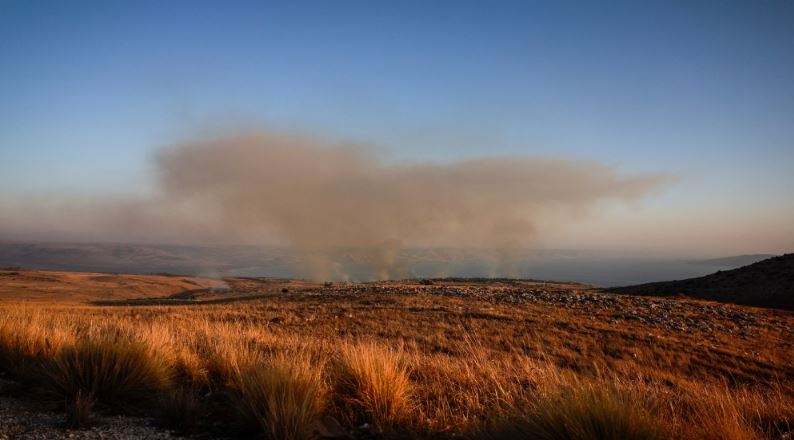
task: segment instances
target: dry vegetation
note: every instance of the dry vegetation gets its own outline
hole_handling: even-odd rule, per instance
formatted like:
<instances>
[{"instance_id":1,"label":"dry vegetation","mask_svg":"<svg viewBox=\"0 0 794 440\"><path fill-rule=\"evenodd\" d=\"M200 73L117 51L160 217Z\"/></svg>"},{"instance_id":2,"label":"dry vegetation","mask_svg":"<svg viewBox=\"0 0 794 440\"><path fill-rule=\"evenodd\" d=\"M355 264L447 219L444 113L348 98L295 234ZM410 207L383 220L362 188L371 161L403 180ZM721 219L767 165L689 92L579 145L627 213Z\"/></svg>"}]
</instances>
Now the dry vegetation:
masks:
<instances>
[{"instance_id":1,"label":"dry vegetation","mask_svg":"<svg viewBox=\"0 0 794 440\"><path fill-rule=\"evenodd\" d=\"M785 439L794 433L794 313L682 300L622 297L589 291L584 286L525 282L386 283L327 287L286 281L230 279L231 292L220 303L215 294L204 302L199 294L186 304L184 297L157 300L160 304L96 305L40 299L34 303L6 297L0 302L0 371L43 400L60 402L69 426L90 425L93 412L156 413L166 426L188 432L274 439L307 439L322 434L328 436L438 438L455 437L506 439ZM650 315L664 312L665 319L697 323L683 331ZM708 322L707 331L696 322Z\"/></svg>"}]
</instances>

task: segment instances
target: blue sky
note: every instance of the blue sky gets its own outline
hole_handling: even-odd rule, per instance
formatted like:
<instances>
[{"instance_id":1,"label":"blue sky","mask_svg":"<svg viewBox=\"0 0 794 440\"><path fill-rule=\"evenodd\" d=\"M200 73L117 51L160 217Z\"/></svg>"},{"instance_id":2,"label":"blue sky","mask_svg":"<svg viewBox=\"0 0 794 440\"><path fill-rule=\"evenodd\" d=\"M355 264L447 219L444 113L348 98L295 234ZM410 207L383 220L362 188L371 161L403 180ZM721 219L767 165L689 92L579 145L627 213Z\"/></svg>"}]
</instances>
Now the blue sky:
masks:
<instances>
[{"instance_id":1,"label":"blue sky","mask_svg":"<svg viewBox=\"0 0 794 440\"><path fill-rule=\"evenodd\" d=\"M794 201L794 1L550 2L384 2L362 1L275 2L0 1L0 179L6 198L54 193L144 192L150 189L151 154L159 148L184 138L261 127L366 143L389 151L395 159L448 161L485 155L536 155L599 160L627 173L660 172L675 174L681 179L639 207L616 208L557 242L572 247L612 225L639 225L634 240L641 240L654 220L669 228L688 227L694 237L711 217L740 224L721 233L747 235L735 249L781 251L794 245ZM753 231L776 229L772 237L754 238Z\"/></svg>"}]
</instances>

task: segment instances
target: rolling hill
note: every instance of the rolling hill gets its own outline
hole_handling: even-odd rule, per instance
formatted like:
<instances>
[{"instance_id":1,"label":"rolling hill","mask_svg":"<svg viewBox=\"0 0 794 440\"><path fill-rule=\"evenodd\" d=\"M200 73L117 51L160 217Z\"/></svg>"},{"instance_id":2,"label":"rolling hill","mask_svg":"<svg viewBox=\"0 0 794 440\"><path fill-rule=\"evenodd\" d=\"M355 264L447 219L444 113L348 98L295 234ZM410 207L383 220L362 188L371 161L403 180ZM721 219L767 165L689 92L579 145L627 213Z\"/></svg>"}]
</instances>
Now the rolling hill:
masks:
<instances>
[{"instance_id":1,"label":"rolling hill","mask_svg":"<svg viewBox=\"0 0 794 440\"><path fill-rule=\"evenodd\" d=\"M720 271L702 277L663 282L658 282L611 288L606 291L625 294L661 296L681 295L710 300L762 307L794 310L794 253L766 259L750 265L731 270Z\"/></svg>"}]
</instances>

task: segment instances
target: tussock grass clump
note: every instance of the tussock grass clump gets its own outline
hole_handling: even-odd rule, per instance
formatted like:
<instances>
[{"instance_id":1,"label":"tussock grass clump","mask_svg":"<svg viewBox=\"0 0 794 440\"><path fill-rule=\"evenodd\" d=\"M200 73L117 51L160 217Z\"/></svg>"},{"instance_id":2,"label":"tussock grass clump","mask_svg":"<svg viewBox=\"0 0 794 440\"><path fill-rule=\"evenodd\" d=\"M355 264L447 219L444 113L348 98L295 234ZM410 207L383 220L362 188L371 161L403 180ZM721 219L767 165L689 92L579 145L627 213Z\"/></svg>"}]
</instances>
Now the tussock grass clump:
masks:
<instances>
[{"instance_id":1,"label":"tussock grass clump","mask_svg":"<svg viewBox=\"0 0 794 440\"><path fill-rule=\"evenodd\" d=\"M240 416L241 430L250 432L258 431L268 440L304 440L313 438L315 425L320 415L323 393L321 371L306 361L274 357L266 361L241 367L236 378L235 389L232 393L232 400Z\"/></svg>"},{"instance_id":2,"label":"tussock grass clump","mask_svg":"<svg viewBox=\"0 0 794 440\"><path fill-rule=\"evenodd\" d=\"M773 387L761 390L747 388L731 389L725 386L714 386L690 385L682 395L678 395L675 404L678 413L673 415L679 422L683 437L687 434L703 440L752 440L768 438L788 438L794 430L794 405L778 390Z\"/></svg>"},{"instance_id":3,"label":"tussock grass clump","mask_svg":"<svg viewBox=\"0 0 794 440\"><path fill-rule=\"evenodd\" d=\"M381 430L390 430L408 422L413 408L413 388L410 378L407 364L399 351L379 347L372 343L361 343L359 344L348 344L343 347L335 366L335 390L336 403L345 419L354 423L372 423Z\"/></svg>"},{"instance_id":4,"label":"tussock grass clump","mask_svg":"<svg viewBox=\"0 0 794 440\"><path fill-rule=\"evenodd\" d=\"M200 398L196 389L182 386L161 394L158 400L160 412L160 421L163 426L185 432L190 432L195 428L198 420L201 407L200 402Z\"/></svg>"},{"instance_id":5,"label":"tussock grass clump","mask_svg":"<svg viewBox=\"0 0 794 440\"><path fill-rule=\"evenodd\" d=\"M6 315L0 324L0 372L6 372L16 379L25 382L35 381L37 368L41 362L51 358L64 345L71 342L73 338L68 327L54 328L42 319L40 315L35 313Z\"/></svg>"},{"instance_id":6,"label":"tussock grass clump","mask_svg":"<svg viewBox=\"0 0 794 440\"><path fill-rule=\"evenodd\" d=\"M139 402L149 400L158 393L170 389L173 384L174 367L172 358L166 353L157 349L149 341L140 339L117 330L104 330L94 332L61 349L43 364L41 378L48 390L73 402L78 396L88 396L100 403L113 405L122 402Z\"/></svg>"},{"instance_id":7,"label":"tussock grass clump","mask_svg":"<svg viewBox=\"0 0 794 440\"><path fill-rule=\"evenodd\" d=\"M79 391L71 400L67 401L65 408L65 427L72 429L79 429L87 427L93 424L94 418L94 406L95 402L92 396Z\"/></svg>"},{"instance_id":8,"label":"tussock grass clump","mask_svg":"<svg viewBox=\"0 0 794 440\"><path fill-rule=\"evenodd\" d=\"M636 403L630 401L628 397L608 388L594 387L583 387L576 389L564 389L558 394L550 396L536 403L524 414L499 422L487 437L496 440L519 439L546 440L664 440L670 437L658 422L644 409Z\"/></svg>"}]
</instances>

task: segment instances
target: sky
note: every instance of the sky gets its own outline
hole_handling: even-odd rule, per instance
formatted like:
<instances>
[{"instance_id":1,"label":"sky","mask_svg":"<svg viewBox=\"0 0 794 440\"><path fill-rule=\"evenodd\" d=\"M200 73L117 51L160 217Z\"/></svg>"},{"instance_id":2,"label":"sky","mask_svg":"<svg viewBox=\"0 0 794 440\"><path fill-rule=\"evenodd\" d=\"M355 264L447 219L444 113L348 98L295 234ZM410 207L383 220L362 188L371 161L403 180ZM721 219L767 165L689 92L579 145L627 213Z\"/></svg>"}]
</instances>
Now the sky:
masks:
<instances>
[{"instance_id":1,"label":"sky","mask_svg":"<svg viewBox=\"0 0 794 440\"><path fill-rule=\"evenodd\" d=\"M394 162L449 163L487 156L546 157L606 164L627 176L652 172L674 177L638 201L600 203L584 218L542 236L545 247L642 251L683 255L718 255L738 253L780 253L794 250L794 2L787 0L731 1L482 2L404 1L232 2L0 1L0 226L22 204L146 194L155 190L153 159L162 148L184 140L261 130L308 135L336 142L353 142L381 152ZM3 239L16 238L7 230Z\"/></svg>"}]
</instances>

